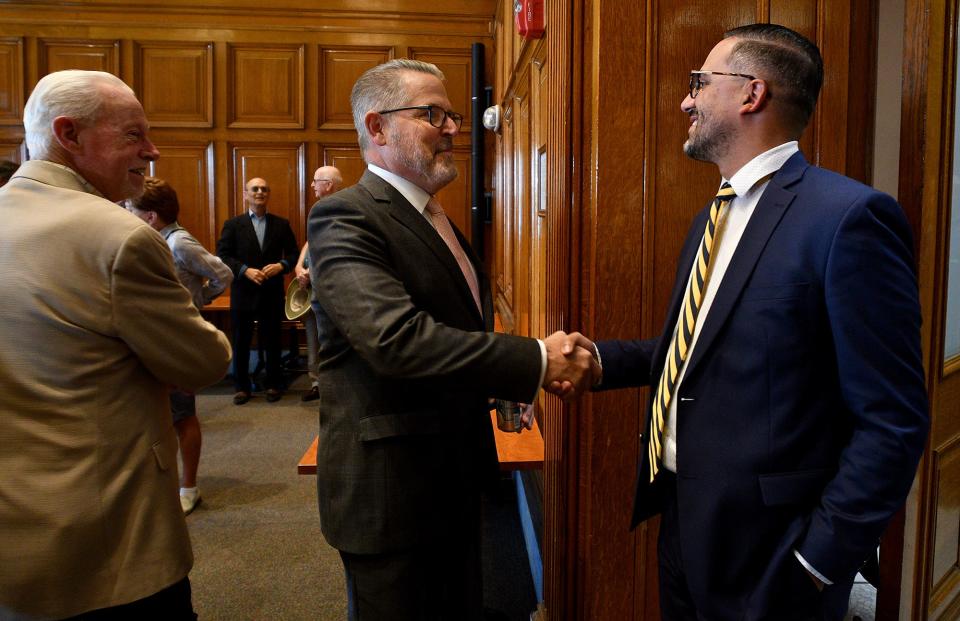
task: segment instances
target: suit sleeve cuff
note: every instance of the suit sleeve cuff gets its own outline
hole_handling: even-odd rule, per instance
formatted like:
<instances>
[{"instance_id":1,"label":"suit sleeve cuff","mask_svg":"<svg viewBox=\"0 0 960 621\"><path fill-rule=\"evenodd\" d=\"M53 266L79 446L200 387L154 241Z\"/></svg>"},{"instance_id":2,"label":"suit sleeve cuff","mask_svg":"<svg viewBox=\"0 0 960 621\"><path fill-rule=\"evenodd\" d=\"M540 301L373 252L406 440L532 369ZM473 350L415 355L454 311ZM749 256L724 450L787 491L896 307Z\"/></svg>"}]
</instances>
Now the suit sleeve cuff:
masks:
<instances>
[{"instance_id":1,"label":"suit sleeve cuff","mask_svg":"<svg viewBox=\"0 0 960 621\"><path fill-rule=\"evenodd\" d=\"M798 551L795 548L793 551L796 558L802 564L804 568L824 584L827 585L831 585L834 583L816 570L813 566L808 563Z\"/></svg>"}]
</instances>

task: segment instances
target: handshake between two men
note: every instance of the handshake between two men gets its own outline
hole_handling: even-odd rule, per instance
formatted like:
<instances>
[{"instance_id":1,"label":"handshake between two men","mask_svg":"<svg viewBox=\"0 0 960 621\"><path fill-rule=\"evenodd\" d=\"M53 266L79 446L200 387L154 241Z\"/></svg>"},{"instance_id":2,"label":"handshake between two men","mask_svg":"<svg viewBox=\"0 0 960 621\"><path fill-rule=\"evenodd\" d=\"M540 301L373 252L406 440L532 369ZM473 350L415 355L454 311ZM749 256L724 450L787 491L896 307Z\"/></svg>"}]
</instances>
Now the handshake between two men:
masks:
<instances>
[{"instance_id":1,"label":"handshake between two men","mask_svg":"<svg viewBox=\"0 0 960 621\"><path fill-rule=\"evenodd\" d=\"M593 342L578 332L568 333L558 331L543 339L547 354L547 366L543 379L543 389L567 401L579 397L593 386L599 383L602 377L602 371ZM521 404L523 411L520 417L521 425L528 430L533 427L533 408L531 404Z\"/></svg>"},{"instance_id":2,"label":"handshake between two men","mask_svg":"<svg viewBox=\"0 0 960 621\"><path fill-rule=\"evenodd\" d=\"M602 371L596 350L592 341L578 332L568 333L557 331L544 339L547 353L547 367L543 381L543 389L567 401L578 397L601 381Z\"/></svg>"}]
</instances>

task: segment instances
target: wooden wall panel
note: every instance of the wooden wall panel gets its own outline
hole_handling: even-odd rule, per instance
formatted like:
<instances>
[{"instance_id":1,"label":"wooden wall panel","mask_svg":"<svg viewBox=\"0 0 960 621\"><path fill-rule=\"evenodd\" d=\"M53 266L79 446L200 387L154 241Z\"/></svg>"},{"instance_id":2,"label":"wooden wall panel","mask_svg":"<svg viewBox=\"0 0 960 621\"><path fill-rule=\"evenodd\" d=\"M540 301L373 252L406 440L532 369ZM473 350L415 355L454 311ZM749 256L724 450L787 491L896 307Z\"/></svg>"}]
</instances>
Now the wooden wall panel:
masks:
<instances>
[{"instance_id":1,"label":"wooden wall panel","mask_svg":"<svg viewBox=\"0 0 960 621\"><path fill-rule=\"evenodd\" d=\"M136 90L152 127L213 127L213 43L141 42L137 44L136 70Z\"/></svg>"},{"instance_id":2,"label":"wooden wall panel","mask_svg":"<svg viewBox=\"0 0 960 621\"><path fill-rule=\"evenodd\" d=\"M177 193L180 206L179 223L207 248L214 248L219 235L214 216L214 192L212 172L214 165L213 145L208 143L195 145L173 144L156 145L162 154L161 159L151 164L150 175L162 178L168 182Z\"/></svg>"},{"instance_id":3,"label":"wooden wall panel","mask_svg":"<svg viewBox=\"0 0 960 621\"><path fill-rule=\"evenodd\" d=\"M506 324L512 325L512 305L513 267L510 237L508 233L511 229L509 213L512 208L514 193L513 155L514 151L513 136L513 105L508 99L501 99L502 107L501 133L497 145L497 161L496 199L493 209L493 222L496 233L494 237L494 253L495 295L498 311Z\"/></svg>"},{"instance_id":4,"label":"wooden wall panel","mask_svg":"<svg viewBox=\"0 0 960 621\"><path fill-rule=\"evenodd\" d=\"M454 111L460 112L464 116L461 132L469 132L471 124L471 49L459 50L420 48L410 48L409 53L411 58L435 64L444 74L447 93Z\"/></svg>"},{"instance_id":5,"label":"wooden wall panel","mask_svg":"<svg viewBox=\"0 0 960 621\"><path fill-rule=\"evenodd\" d=\"M269 212L287 218L300 244L304 241L305 222L306 180L303 159L304 145L234 144L231 149L234 168L233 180L234 202L233 216L244 212L243 193L246 182L252 178L259 177L266 180L271 189L268 207Z\"/></svg>"},{"instance_id":6,"label":"wooden wall panel","mask_svg":"<svg viewBox=\"0 0 960 621\"><path fill-rule=\"evenodd\" d=\"M265 45L231 45L229 69L231 116L230 128L304 128L304 47L300 45Z\"/></svg>"},{"instance_id":7,"label":"wooden wall panel","mask_svg":"<svg viewBox=\"0 0 960 621\"><path fill-rule=\"evenodd\" d=\"M948 446L934 453L936 475L934 489L939 508L934 519L934 530L932 572L932 592L933 608L938 608L937 604L952 598L960 587L960 552L956 543L960 540L960 441L954 441Z\"/></svg>"},{"instance_id":8,"label":"wooden wall panel","mask_svg":"<svg viewBox=\"0 0 960 621\"><path fill-rule=\"evenodd\" d=\"M26 160L26 145L22 142L15 142L11 143L7 142L0 142L0 159L3 159L20 163Z\"/></svg>"},{"instance_id":9,"label":"wooden wall panel","mask_svg":"<svg viewBox=\"0 0 960 621\"><path fill-rule=\"evenodd\" d=\"M132 86L144 103L154 142L160 146L161 158L154 168L159 176L166 176L180 193L188 228L212 250L224 221L240 210L243 169L265 176L274 189L270 209L290 218L299 240L303 239L304 215L315 200L304 179L318 166L331 163L341 168L347 185L359 179L365 167L356 144L349 99L354 80L368 68L414 49L437 57L457 82L452 88L459 100L470 101L462 73L474 42L492 43L490 28L495 0L455 0L425 8L418 0L378 0L361 7L349 0L282 0L268 7L260 0L213 0L203 3L175 0L148 6L116 0L93 0L67 5L59 0L13 0L0 3L0 155L25 160L21 112L31 86L49 71L68 68L108 70ZM452 218L468 232L470 136L464 131L454 139L456 163L462 176L445 192L444 200ZM487 55L487 76L494 57ZM203 206L205 215L192 211Z\"/></svg>"},{"instance_id":10,"label":"wooden wall panel","mask_svg":"<svg viewBox=\"0 0 960 621\"><path fill-rule=\"evenodd\" d=\"M39 70L41 76L56 71L70 69L93 70L108 72L120 76L120 40L104 41L78 39L72 40L42 39L39 44Z\"/></svg>"},{"instance_id":11,"label":"wooden wall panel","mask_svg":"<svg viewBox=\"0 0 960 621\"><path fill-rule=\"evenodd\" d=\"M358 147L326 146L321 147L322 157L322 165L331 165L337 167L341 172L343 178L344 188L356 183L362 176L366 169L366 164Z\"/></svg>"},{"instance_id":12,"label":"wooden wall panel","mask_svg":"<svg viewBox=\"0 0 960 621\"><path fill-rule=\"evenodd\" d=\"M393 47L349 47L345 48L320 48L320 66L321 76L319 84L321 88L319 120L319 127L323 129L354 129L352 114L349 98L353 85L362 73L393 58Z\"/></svg>"},{"instance_id":13,"label":"wooden wall panel","mask_svg":"<svg viewBox=\"0 0 960 621\"><path fill-rule=\"evenodd\" d=\"M0 38L0 125L20 125L22 121L22 111L25 102L23 92L24 65L23 60L23 43L20 37Z\"/></svg>"}]
</instances>

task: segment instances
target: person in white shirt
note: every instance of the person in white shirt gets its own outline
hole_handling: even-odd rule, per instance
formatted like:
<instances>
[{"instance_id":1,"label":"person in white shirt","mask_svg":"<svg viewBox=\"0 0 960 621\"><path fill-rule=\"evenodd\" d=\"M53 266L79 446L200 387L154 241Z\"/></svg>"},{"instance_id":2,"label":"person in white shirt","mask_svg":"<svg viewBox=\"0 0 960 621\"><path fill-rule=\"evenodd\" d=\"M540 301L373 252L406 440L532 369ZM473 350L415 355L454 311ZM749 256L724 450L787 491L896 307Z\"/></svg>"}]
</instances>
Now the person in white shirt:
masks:
<instances>
[{"instance_id":1,"label":"person in white shirt","mask_svg":"<svg viewBox=\"0 0 960 621\"><path fill-rule=\"evenodd\" d=\"M311 388L301 397L301 401L306 402L317 400L319 396L318 354L319 348L317 322L312 308L301 317L304 324L308 355L308 374L311 380ZM336 192L341 186L343 181L341 172L334 166L322 166L315 170L311 185L318 200ZM308 245L305 241L295 268L295 274L302 288L310 288L310 281Z\"/></svg>"},{"instance_id":2,"label":"person in white shirt","mask_svg":"<svg viewBox=\"0 0 960 621\"><path fill-rule=\"evenodd\" d=\"M126 200L127 209L145 221L165 239L172 254L177 275L181 282L188 290L198 310L221 294L233 281L233 274L222 260L208 251L185 229L177 221L180 209L176 192L165 180L149 177L144 180L144 193L140 197ZM184 514L190 514L202 500L196 482L202 443L201 425L196 415L196 398L194 393L174 388L170 392L171 411L178 437L183 469L181 475L180 500Z\"/></svg>"}]
</instances>

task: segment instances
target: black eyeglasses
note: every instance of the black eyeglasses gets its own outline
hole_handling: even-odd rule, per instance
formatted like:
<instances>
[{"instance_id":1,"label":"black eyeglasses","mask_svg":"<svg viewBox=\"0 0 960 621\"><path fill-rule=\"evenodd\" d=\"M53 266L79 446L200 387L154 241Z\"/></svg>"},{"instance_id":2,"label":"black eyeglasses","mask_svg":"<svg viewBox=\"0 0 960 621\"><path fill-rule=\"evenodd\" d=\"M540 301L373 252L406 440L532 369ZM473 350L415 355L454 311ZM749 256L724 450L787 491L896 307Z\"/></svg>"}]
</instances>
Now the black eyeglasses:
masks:
<instances>
[{"instance_id":1,"label":"black eyeglasses","mask_svg":"<svg viewBox=\"0 0 960 621\"><path fill-rule=\"evenodd\" d=\"M423 110L427 112L427 116L429 124L436 128L442 128L447 118L451 119L459 131L464 117L459 113L445 110L439 106L433 105L419 105L417 106L410 106L378 111L378 114L387 114L400 111L409 110Z\"/></svg>"},{"instance_id":2,"label":"black eyeglasses","mask_svg":"<svg viewBox=\"0 0 960 621\"><path fill-rule=\"evenodd\" d=\"M267 186L251 186L248 191L252 193L261 192L265 192L265 193L270 191L270 188Z\"/></svg>"},{"instance_id":3,"label":"black eyeglasses","mask_svg":"<svg viewBox=\"0 0 960 621\"><path fill-rule=\"evenodd\" d=\"M691 98L695 99L701 90L705 85L701 80L701 76L706 75L718 75L740 77L752 80L757 78L755 76L747 74L700 70L695 70L690 72L689 92Z\"/></svg>"}]
</instances>

